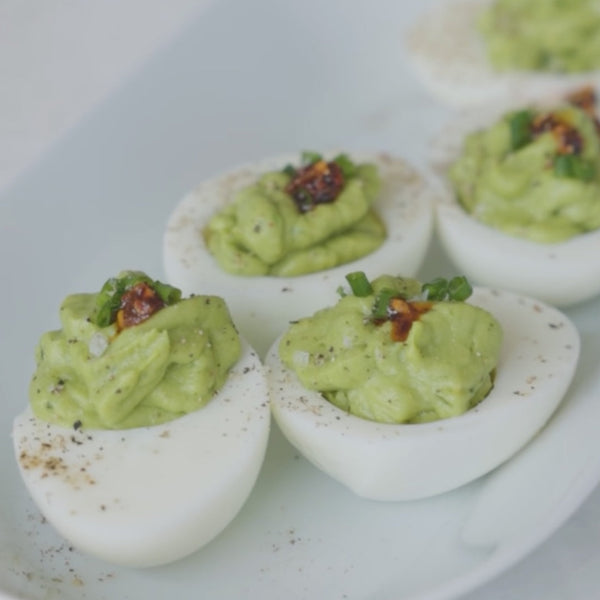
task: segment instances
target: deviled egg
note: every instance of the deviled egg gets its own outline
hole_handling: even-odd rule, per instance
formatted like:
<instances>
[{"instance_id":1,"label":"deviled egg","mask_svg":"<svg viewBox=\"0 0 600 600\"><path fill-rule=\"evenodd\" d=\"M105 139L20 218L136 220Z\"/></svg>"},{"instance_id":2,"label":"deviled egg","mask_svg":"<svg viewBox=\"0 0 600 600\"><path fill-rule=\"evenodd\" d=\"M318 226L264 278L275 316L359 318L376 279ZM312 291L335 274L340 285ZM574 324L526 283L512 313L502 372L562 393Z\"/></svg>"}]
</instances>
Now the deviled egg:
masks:
<instances>
[{"instance_id":1,"label":"deviled egg","mask_svg":"<svg viewBox=\"0 0 600 600\"><path fill-rule=\"evenodd\" d=\"M309 461L361 497L377 500L412 500L446 492L482 476L511 457L543 427L565 394L575 371L580 347L578 331L564 314L540 302L507 292L483 288L471 289L466 279L439 280L423 285L411 279L380 276L357 293L347 293L337 303L293 324L269 351L266 358L273 416L286 437Z\"/></svg>"},{"instance_id":2,"label":"deviled egg","mask_svg":"<svg viewBox=\"0 0 600 600\"><path fill-rule=\"evenodd\" d=\"M600 50L597 32L600 25L600 15L593 1L564 2L555 0L442 0L425 12L409 31L407 38L407 53L419 77L429 90L444 102L455 107L465 107L495 101L524 101L545 93L557 93L585 83L600 84Z\"/></svg>"},{"instance_id":3,"label":"deviled egg","mask_svg":"<svg viewBox=\"0 0 600 600\"><path fill-rule=\"evenodd\" d=\"M164 263L168 280L188 294L200 289L224 297L241 332L262 355L291 320L318 307L331 288L329 282L338 280L348 268L401 270L409 274L415 273L425 258L433 228L433 191L428 182L403 160L382 154L349 158L346 154L333 154L326 159L318 155L304 154L299 164L298 156L280 156L238 168L204 182L183 198L170 216L164 238Z\"/></svg>"},{"instance_id":4,"label":"deviled egg","mask_svg":"<svg viewBox=\"0 0 600 600\"><path fill-rule=\"evenodd\" d=\"M264 458L270 423L268 392L261 362L255 352L237 333L223 299L212 296L196 296L182 300L180 291L137 272L126 272L108 281L99 294L76 294L66 297L60 308L61 330L44 333L36 351L37 369L30 384L30 405L15 419L12 433L16 458L24 482L43 515L74 547L112 563L144 567L171 562L196 550L218 535L236 515L252 490Z\"/></svg>"},{"instance_id":5,"label":"deviled egg","mask_svg":"<svg viewBox=\"0 0 600 600\"><path fill-rule=\"evenodd\" d=\"M498 106L456 117L433 142L431 161L445 191L438 196L437 227L441 242L452 262L475 282L483 285L500 287L535 297L558 306L566 306L588 299L600 292L600 266L593 258L600 248L600 130L595 112L595 90L584 88L559 99L553 98L524 105L517 109Z\"/></svg>"}]
</instances>

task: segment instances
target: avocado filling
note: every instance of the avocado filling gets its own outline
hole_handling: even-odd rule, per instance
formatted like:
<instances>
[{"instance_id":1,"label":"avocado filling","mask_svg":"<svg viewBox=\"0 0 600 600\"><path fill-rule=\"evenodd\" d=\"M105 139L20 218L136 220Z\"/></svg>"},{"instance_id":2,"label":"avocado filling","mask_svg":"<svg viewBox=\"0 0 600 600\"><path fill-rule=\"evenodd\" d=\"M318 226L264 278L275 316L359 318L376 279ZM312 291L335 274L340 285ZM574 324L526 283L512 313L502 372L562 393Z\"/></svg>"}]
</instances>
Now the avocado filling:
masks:
<instances>
[{"instance_id":1,"label":"avocado filling","mask_svg":"<svg viewBox=\"0 0 600 600\"><path fill-rule=\"evenodd\" d=\"M35 356L37 367L28 389L33 413L42 420L67 427L94 429L121 429L154 425L174 419L204 406L224 383L229 370L237 361L241 352L240 340L223 299L212 296L195 296L182 300L180 290L151 279L141 272L129 271L108 280L99 293L74 294L66 297L60 308L61 329L44 333L37 346Z\"/></svg>"},{"instance_id":2,"label":"avocado filling","mask_svg":"<svg viewBox=\"0 0 600 600\"><path fill-rule=\"evenodd\" d=\"M356 164L343 153L329 162L316 153L303 153L300 166L288 165L282 170L263 174L256 183L238 191L225 209L213 216L202 233L208 249L222 269L235 275L256 276L266 275L288 277L320 271L353 261L376 250L386 238L385 227L372 207L380 191L381 183L377 168L372 163Z\"/></svg>"},{"instance_id":3,"label":"avocado filling","mask_svg":"<svg viewBox=\"0 0 600 600\"><path fill-rule=\"evenodd\" d=\"M587 88L570 95L562 104L552 109L528 108L507 113L489 128L472 133L464 140L461 156L449 167L448 176L463 208L481 222L511 235L543 243L562 242L580 234L600 228L600 128L595 112L595 97L591 89Z\"/></svg>"},{"instance_id":4,"label":"avocado filling","mask_svg":"<svg viewBox=\"0 0 600 600\"><path fill-rule=\"evenodd\" d=\"M348 294L341 288L342 296L336 305L321 310L292 324L279 342L279 352L282 362L295 373L306 388L320 392L326 399L341 409L362 418L383 423L422 423L461 415L479 403L490 391L498 361L502 337L501 327L494 317L484 310L465 302L472 289L463 276L450 280L438 279L423 285L418 280L381 275L364 287L364 281L356 283L356 274L350 274L348 280L353 291Z\"/></svg>"}]
</instances>

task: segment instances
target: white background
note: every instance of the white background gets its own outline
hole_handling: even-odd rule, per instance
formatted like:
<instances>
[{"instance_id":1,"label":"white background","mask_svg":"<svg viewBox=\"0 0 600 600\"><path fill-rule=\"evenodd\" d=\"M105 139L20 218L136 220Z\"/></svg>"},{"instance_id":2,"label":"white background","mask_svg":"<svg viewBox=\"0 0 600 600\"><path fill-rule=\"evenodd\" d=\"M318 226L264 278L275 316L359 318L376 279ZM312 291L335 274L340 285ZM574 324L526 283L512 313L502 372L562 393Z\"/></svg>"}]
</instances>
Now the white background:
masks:
<instances>
[{"instance_id":1,"label":"white background","mask_svg":"<svg viewBox=\"0 0 600 600\"><path fill-rule=\"evenodd\" d=\"M138 73L147 74L135 81L142 86L153 69L170 83L161 66L162 53L172 47L182 35L188 48L195 48L189 36L208 4L207 0L173 0L163 3L153 0L108 0L101 2L58 0L41 1L0 0L0 193L50 167L56 148L86 134L87 119L112 101L123 102L122 91ZM328 65L327 52L336 53L335 46L329 48L327 35L317 35L316 40L306 39L306 44L322 43L323 63L313 65L320 92L308 95L305 114L294 112L298 128L289 127L303 144L314 139L335 145L335 134L314 134L306 114L312 113L320 124L328 118L355 119L363 126L350 143L369 147L388 142L407 155L412 151L402 144L402 136L415 141L427 110L433 115L422 135L431 134L450 114L425 95L394 53L403 50L398 40L383 36L367 40L360 37L360 23L347 35L356 35L361 44L389 47L389 65L369 65L367 50L352 56L346 73L324 73L322 67ZM463 597L467 600L506 600L511 599L588 600L597 597L600 586L600 491L595 491L570 520L528 557L491 582ZM287 149L284 142L272 134L256 129L250 121L232 148L227 146L227 139L210 139L214 152L195 173L189 158L172 189L183 192L196 176L250 158L258 158L261 152ZM369 73L373 73L374 88L352 100L352 110L335 112L336 103L345 101L331 95L344 89L349 78L360 76L366 89L370 86ZM308 16L295 9L288 27L314 25L319 33L329 30L334 41L344 23L333 21L319 24L314 2L310 4ZM179 135L183 155L196 148L190 137L202 136L201 130L186 138L186 129L164 103L165 121L177 131L155 133L154 142L163 134L171 144ZM228 58L187 55L185 49L177 51L189 61L203 61L205 69L218 68L233 77L238 75ZM249 88L247 97L227 101L238 104L267 102L267 96ZM398 39L403 27L418 11L415 3L406 3L405 23L397 22ZM369 15L368 2L347 2L347 10ZM426 143L414 144L414 163L424 163ZM297 68L302 46L285 49L294 52L288 68ZM388 35L392 28L383 14L377 17ZM113 257L90 258L90 271L96 260L107 265ZM167 170L171 164L162 154L152 165L162 162ZM409 116L400 104L406 101L413 111ZM277 48L265 47L264 53L277 52ZM285 32L280 32L279 42L284 46ZM232 25L234 30L244 29L239 23ZM191 71L181 68L182 78ZM387 88L381 82L395 80ZM97 280L97 274L90 275L89 281ZM386 78L378 71L386 67ZM235 46L237 39L232 37L229 44Z\"/></svg>"}]
</instances>

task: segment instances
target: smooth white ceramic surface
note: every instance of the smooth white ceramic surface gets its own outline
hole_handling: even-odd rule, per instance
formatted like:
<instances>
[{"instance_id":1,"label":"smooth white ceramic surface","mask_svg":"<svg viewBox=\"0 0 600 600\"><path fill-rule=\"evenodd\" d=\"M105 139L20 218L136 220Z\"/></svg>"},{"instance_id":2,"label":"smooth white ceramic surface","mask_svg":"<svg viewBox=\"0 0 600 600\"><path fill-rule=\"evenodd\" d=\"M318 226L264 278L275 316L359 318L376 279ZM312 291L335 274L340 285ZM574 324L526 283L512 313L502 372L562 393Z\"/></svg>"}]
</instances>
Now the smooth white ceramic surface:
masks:
<instances>
[{"instance_id":1,"label":"smooth white ceramic surface","mask_svg":"<svg viewBox=\"0 0 600 600\"><path fill-rule=\"evenodd\" d=\"M159 0L110 0L92 3L64 1L38 2L22 2L18 0L4 0L0 4L0 71L3 81L3 92L0 97L0 190L7 186L58 139L92 111L155 53L177 37L190 19L196 17L213 0L172 0L167 4ZM140 17L143 12L143 25Z\"/></svg>"},{"instance_id":2,"label":"smooth white ceramic surface","mask_svg":"<svg viewBox=\"0 0 600 600\"><path fill-rule=\"evenodd\" d=\"M567 311L582 334L582 353L574 384L546 429L504 468L457 491L424 501L391 504L359 500L299 457L274 427L263 470L247 503L227 529L203 550L174 565L150 570L119 569L75 552L39 517L19 477L8 434L15 415L22 410L33 365L33 348L41 332L58 325L56 307L66 293L91 289L122 268L138 268L162 276L161 240L166 221L179 197L201 180L228 167L291 149L339 147L370 151L388 150L424 165L428 138L445 122L449 114L422 89L405 63L401 32L425 4L382 0L366 3L321 2L287 3L265 0L248 3L224 0L193 22L173 45L161 53L2 195L0 202L0 267L4 292L0 297L4 318L0 341L0 458L3 480L0 496L0 595L27 599L212 598L403 600L499 600L526 597L554 600L590 600L600 585L600 498L598 490L581 507L600 477L600 443L597 436L600 344L599 301L583 304ZM450 266L434 244L421 273L426 278L449 272Z\"/></svg>"}]
</instances>

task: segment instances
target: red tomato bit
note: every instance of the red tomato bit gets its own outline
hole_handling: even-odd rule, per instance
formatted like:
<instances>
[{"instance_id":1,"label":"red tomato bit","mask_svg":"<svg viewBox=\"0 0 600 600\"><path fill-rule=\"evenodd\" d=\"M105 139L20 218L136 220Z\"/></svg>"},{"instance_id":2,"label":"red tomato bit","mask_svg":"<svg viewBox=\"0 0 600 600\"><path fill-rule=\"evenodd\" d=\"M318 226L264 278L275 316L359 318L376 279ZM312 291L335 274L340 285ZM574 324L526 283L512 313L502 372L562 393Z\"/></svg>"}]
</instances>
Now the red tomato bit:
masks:
<instances>
[{"instance_id":1,"label":"red tomato bit","mask_svg":"<svg viewBox=\"0 0 600 600\"><path fill-rule=\"evenodd\" d=\"M151 286L144 282L139 282L126 291L121 297L120 308L117 313L116 318L117 329L120 330L136 325L146 320L158 311L164 308L165 304L163 300Z\"/></svg>"},{"instance_id":2,"label":"red tomato bit","mask_svg":"<svg viewBox=\"0 0 600 600\"><path fill-rule=\"evenodd\" d=\"M315 208L318 204L334 202L344 186L344 174L337 163L320 160L297 170L284 190L293 197L300 212L307 212Z\"/></svg>"},{"instance_id":3,"label":"red tomato bit","mask_svg":"<svg viewBox=\"0 0 600 600\"><path fill-rule=\"evenodd\" d=\"M404 342L407 338L413 323L419 319L421 315L429 311L432 307L433 303L429 301L407 301L401 298L392 298L389 307L389 319L392 324L391 337L393 341Z\"/></svg>"}]
</instances>

